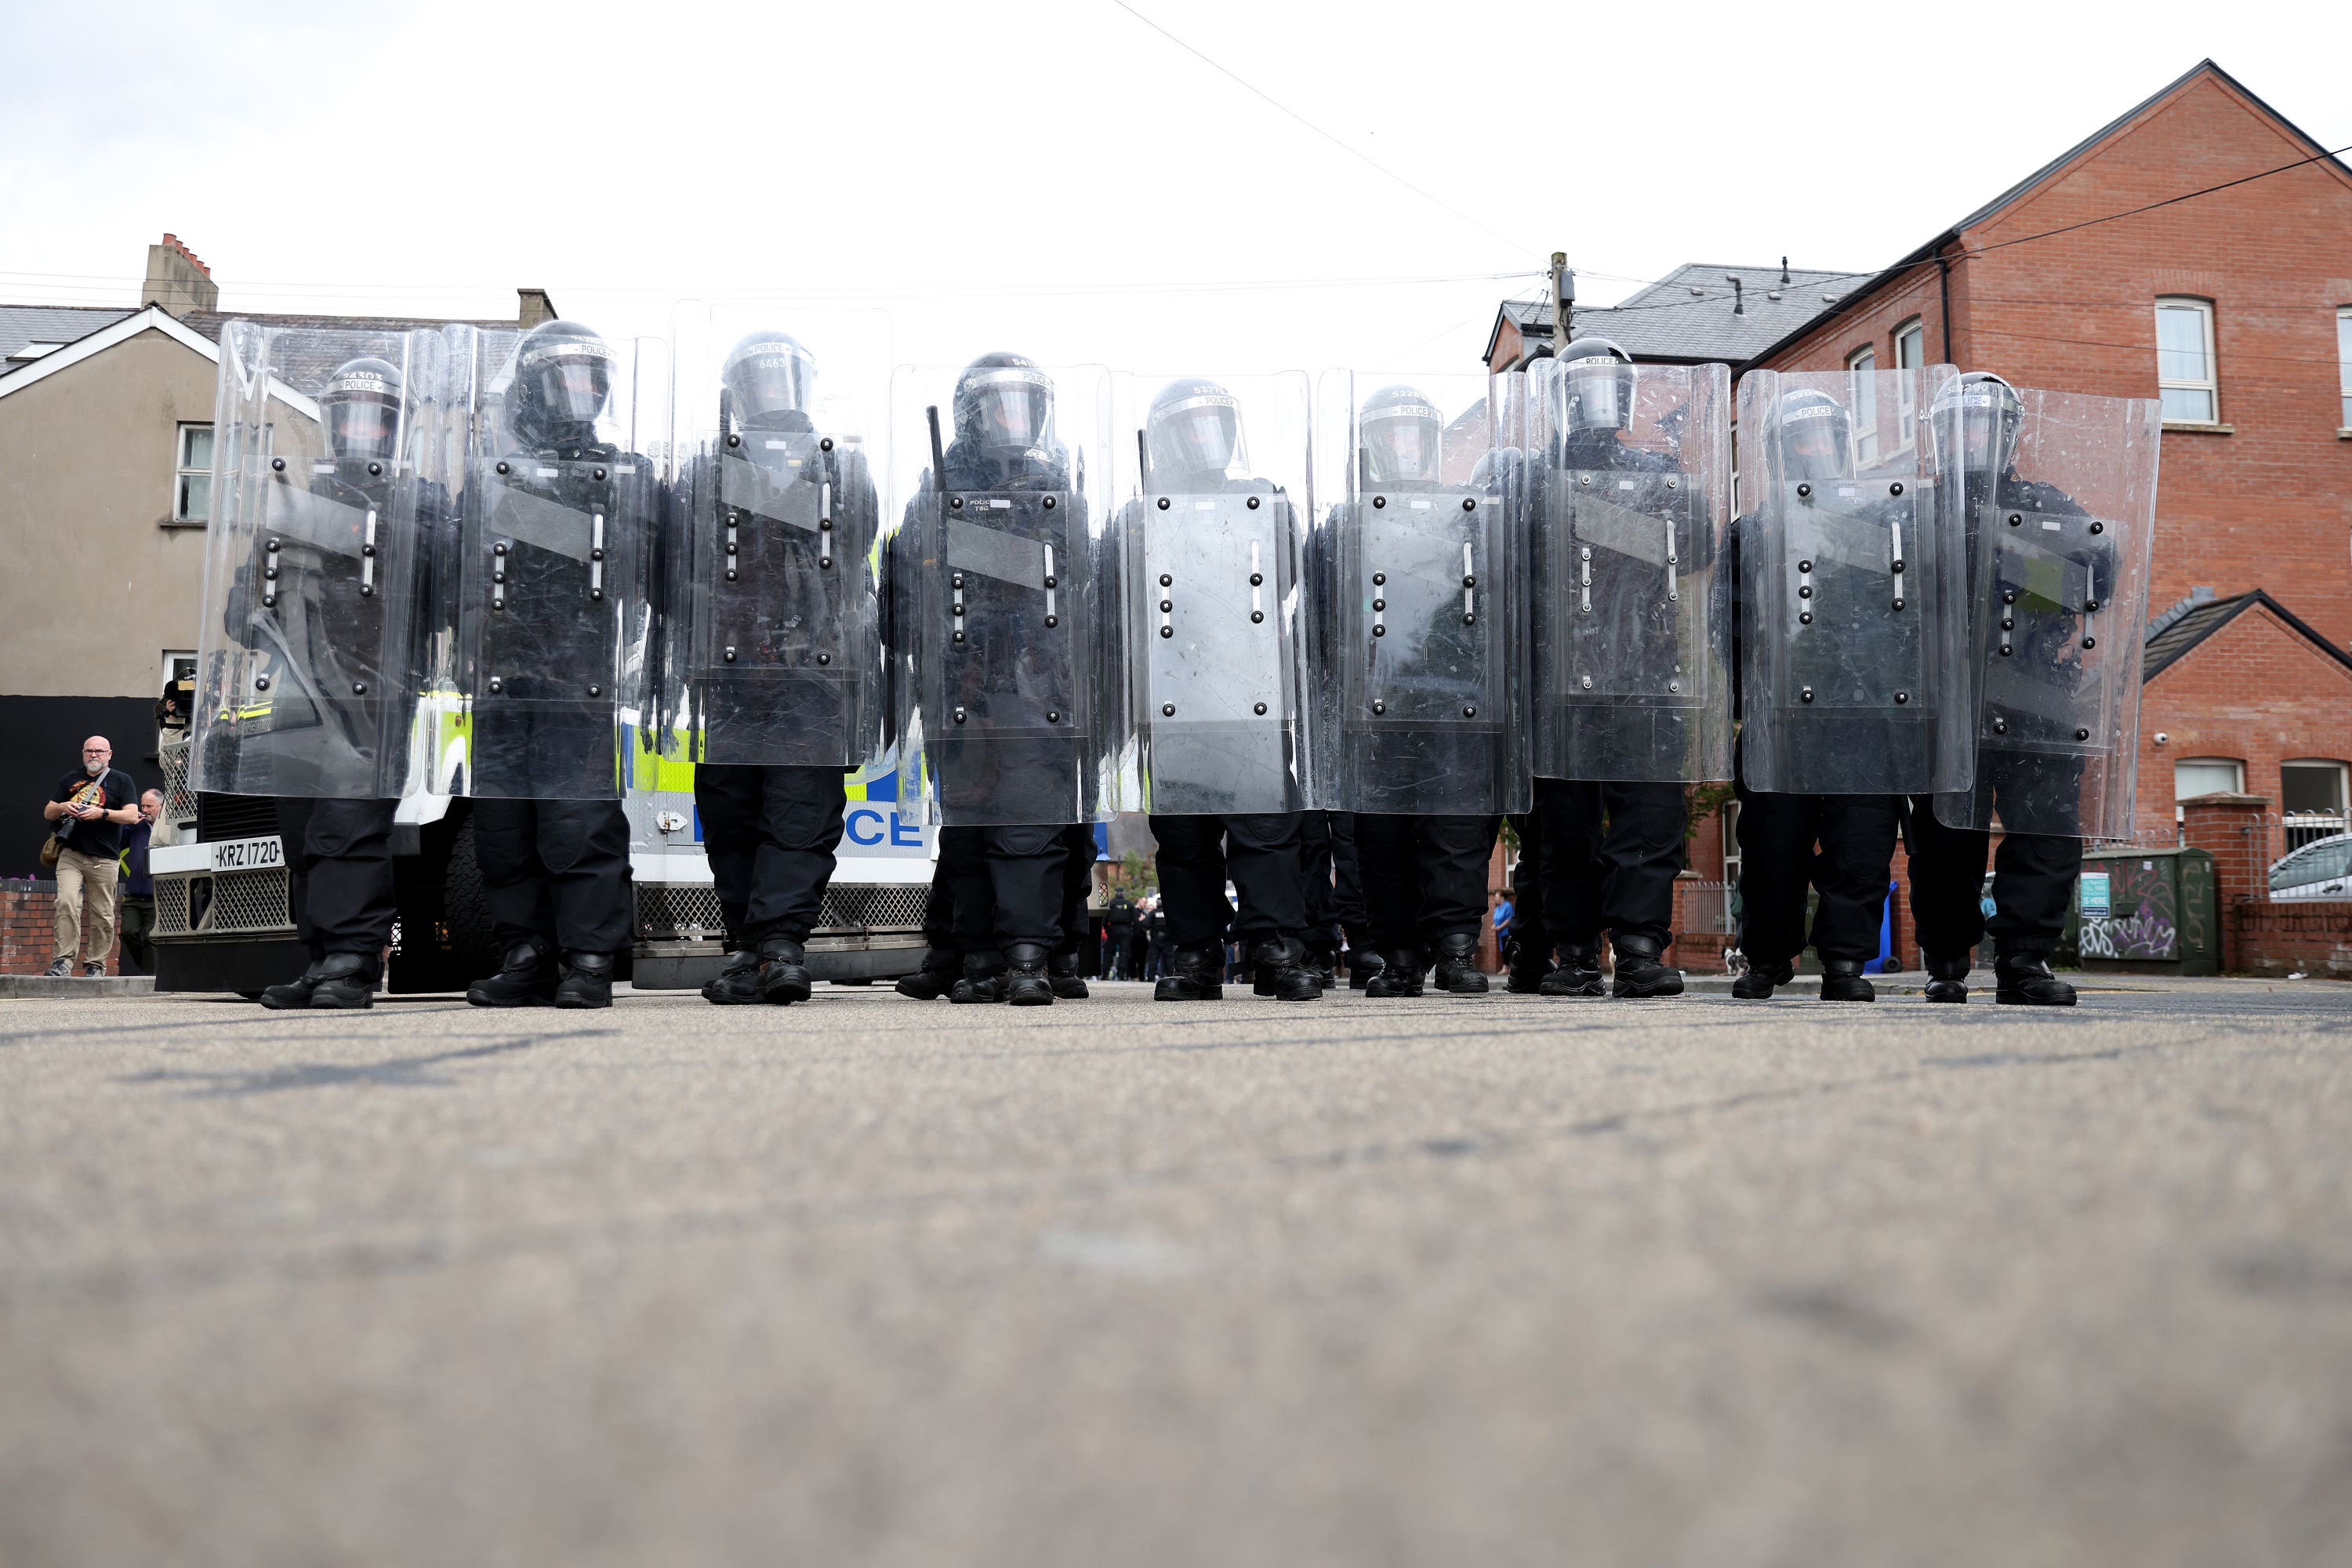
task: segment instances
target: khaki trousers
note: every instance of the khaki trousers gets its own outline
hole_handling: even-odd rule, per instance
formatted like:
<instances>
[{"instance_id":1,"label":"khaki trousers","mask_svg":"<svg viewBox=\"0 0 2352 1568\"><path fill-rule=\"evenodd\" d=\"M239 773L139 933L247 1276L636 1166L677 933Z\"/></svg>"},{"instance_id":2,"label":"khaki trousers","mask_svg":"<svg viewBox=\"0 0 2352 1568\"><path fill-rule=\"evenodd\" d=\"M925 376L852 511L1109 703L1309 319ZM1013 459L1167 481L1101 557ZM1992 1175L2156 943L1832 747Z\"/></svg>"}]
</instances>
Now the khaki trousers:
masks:
<instances>
[{"instance_id":1,"label":"khaki trousers","mask_svg":"<svg viewBox=\"0 0 2352 1568\"><path fill-rule=\"evenodd\" d=\"M55 870L57 888L55 909L56 954L72 960L86 952L86 962L104 964L111 956L116 936L116 886L121 864L116 858L93 856L68 847L61 848ZM85 948L81 939L86 929L91 938Z\"/></svg>"}]
</instances>

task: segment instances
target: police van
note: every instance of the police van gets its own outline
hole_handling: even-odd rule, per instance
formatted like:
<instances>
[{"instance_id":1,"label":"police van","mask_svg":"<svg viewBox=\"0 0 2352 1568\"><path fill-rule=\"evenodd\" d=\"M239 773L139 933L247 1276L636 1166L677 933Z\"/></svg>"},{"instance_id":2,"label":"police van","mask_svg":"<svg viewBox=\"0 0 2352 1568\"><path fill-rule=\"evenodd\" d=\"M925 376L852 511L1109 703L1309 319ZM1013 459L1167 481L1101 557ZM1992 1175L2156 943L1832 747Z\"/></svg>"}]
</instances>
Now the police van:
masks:
<instances>
[{"instance_id":1,"label":"police van","mask_svg":"<svg viewBox=\"0 0 2352 1568\"><path fill-rule=\"evenodd\" d=\"M296 979L309 963L290 914L289 872L272 797L193 793L187 785L188 735L165 731L158 749L165 777L164 817L176 826L179 842L150 850L156 904L156 990L257 994L266 986ZM919 929L935 854L935 831L899 816L893 767L887 761L848 775L844 842L805 959L814 979L856 985L894 979L919 968L925 946ZM693 797L692 763L631 749L636 760L624 805L630 824L635 937L624 973L639 989L698 988L719 971L724 928ZM399 802L393 840L397 916L385 983L394 994L457 991L499 968L500 956L476 863L468 800L414 787ZM451 722L443 721L441 752L447 752Z\"/></svg>"}]
</instances>

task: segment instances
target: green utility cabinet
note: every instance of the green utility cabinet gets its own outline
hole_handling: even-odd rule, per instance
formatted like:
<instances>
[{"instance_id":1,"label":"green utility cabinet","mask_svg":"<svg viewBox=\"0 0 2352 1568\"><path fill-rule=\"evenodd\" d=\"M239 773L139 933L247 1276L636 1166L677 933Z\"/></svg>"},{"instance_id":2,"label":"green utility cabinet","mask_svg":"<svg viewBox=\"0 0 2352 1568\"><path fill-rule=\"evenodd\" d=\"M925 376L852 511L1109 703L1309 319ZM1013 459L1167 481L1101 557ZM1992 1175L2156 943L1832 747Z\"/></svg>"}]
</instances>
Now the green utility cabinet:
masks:
<instances>
[{"instance_id":1,"label":"green utility cabinet","mask_svg":"<svg viewBox=\"0 0 2352 1568\"><path fill-rule=\"evenodd\" d=\"M2199 848L2168 847L2100 850L2085 854L2062 942L2061 963L2072 952L2085 971L2208 976L2219 973L2221 955L2221 917L2211 854Z\"/></svg>"}]
</instances>

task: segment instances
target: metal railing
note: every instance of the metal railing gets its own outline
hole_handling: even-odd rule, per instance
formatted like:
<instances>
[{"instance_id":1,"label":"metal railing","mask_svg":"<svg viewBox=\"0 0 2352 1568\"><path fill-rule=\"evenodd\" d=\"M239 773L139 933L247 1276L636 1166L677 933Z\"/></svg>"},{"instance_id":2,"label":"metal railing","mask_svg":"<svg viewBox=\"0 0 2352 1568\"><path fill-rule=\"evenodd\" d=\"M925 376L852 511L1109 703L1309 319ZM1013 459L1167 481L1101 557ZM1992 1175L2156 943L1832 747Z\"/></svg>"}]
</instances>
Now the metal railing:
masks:
<instances>
[{"instance_id":1,"label":"metal railing","mask_svg":"<svg viewBox=\"0 0 2352 1568\"><path fill-rule=\"evenodd\" d=\"M2295 813L2272 816L2269 820L2273 826L2274 857L2288 854L2311 843L2352 830L2352 823L2344 813Z\"/></svg>"},{"instance_id":2,"label":"metal railing","mask_svg":"<svg viewBox=\"0 0 2352 1568\"><path fill-rule=\"evenodd\" d=\"M163 819L183 829L194 829L198 815L196 795L187 785L190 742L187 731L159 731L158 758L163 780Z\"/></svg>"}]
</instances>

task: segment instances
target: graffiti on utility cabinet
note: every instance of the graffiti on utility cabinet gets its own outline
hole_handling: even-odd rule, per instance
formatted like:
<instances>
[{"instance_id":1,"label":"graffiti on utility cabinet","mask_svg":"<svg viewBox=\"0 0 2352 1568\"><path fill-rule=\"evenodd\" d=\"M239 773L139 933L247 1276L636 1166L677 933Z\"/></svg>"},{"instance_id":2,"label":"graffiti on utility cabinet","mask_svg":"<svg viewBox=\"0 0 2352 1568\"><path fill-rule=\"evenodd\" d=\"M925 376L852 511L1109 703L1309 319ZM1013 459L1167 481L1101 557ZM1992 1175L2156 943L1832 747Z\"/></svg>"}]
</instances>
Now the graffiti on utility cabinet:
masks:
<instances>
[{"instance_id":1,"label":"graffiti on utility cabinet","mask_svg":"<svg viewBox=\"0 0 2352 1568\"><path fill-rule=\"evenodd\" d=\"M2179 914L2170 880L2155 860L2117 860L2105 862L2103 873L2086 873L2083 880L2089 885L2095 875L2105 885L2105 898L2098 897L2093 886L2084 888L2079 951L2084 958L2154 960L2174 960L2179 956Z\"/></svg>"}]
</instances>

